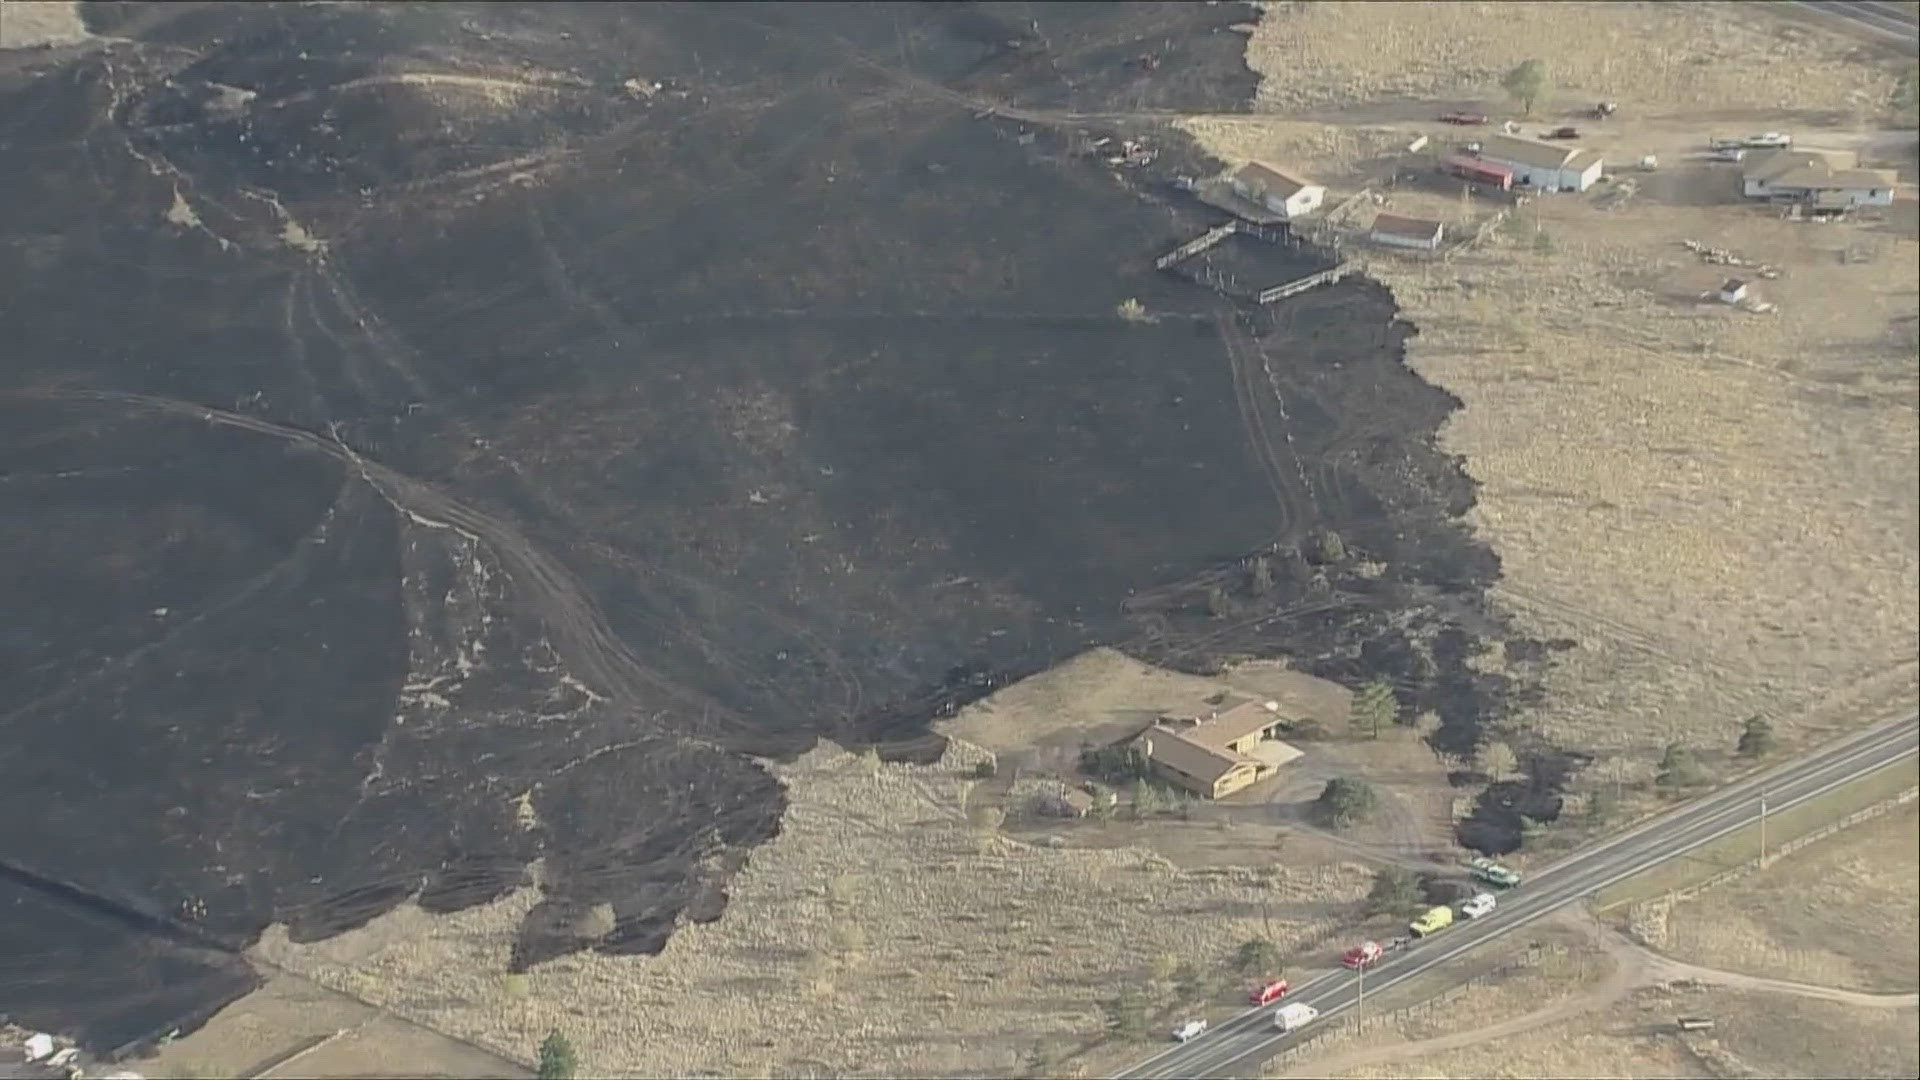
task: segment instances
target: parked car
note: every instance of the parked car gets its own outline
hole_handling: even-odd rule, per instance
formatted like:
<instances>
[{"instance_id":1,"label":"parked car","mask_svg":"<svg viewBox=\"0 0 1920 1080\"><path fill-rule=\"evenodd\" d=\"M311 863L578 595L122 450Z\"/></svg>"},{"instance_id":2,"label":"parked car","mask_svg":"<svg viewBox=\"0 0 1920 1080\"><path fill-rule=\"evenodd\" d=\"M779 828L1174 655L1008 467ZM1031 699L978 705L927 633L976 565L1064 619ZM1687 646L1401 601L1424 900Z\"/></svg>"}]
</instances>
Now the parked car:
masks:
<instances>
[{"instance_id":1,"label":"parked car","mask_svg":"<svg viewBox=\"0 0 1920 1080\"><path fill-rule=\"evenodd\" d=\"M1761 134L1748 136L1743 141L1743 145L1750 148L1784 148L1792 146L1792 136L1788 134L1775 132L1769 132Z\"/></svg>"},{"instance_id":2,"label":"parked car","mask_svg":"<svg viewBox=\"0 0 1920 1080\"><path fill-rule=\"evenodd\" d=\"M1440 905L1431 908L1413 920L1409 925L1412 936L1423 937L1436 933L1451 925L1454 920L1454 912L1450 906Z\"/></svg>"},{"instance_id":3,"label":"parked car","mask_svg":"<svg viewBox=\"0 0 1920 1080\"><path fill-rule=\"evenodd\" d=\"M1490 893L1483 892L1475 895L1461 905L1461 915L1470 919L1476 919L1493 911L1496 905L1496 898Z\"/></svg>"},{"instance_id":4,"label":"parked car","mask_svg":"<svg viewBox=\"0 0 1920 1080\"><path fill-rule=\"evenodd\" d=\"M1366 941L1348 950L1342 957L1343 965L1354 970L1375 964L1382 958L1384 951L1378 943L1373 941Z\"/></svg>"},{"instance_id":5,"label":"parked car","mask_svg":"<svg viewBox=\"0 0 1920 1080\"><path fill-rule=\"evenodd\" d=\"M1441 122L1459 125L1480 125L1488 122L1488 117L1484 114L1475 112L1455 111L1442 114L1438 118Z\"/></svg>"},{"instance_id":6,"label":"parked car","mask_svg":"<svg viewBox=\"0 0 1920 1080\"><path fill-rule=\"evenodd\" d=\"M1724 150L1740 148L1746 145L1744 140L1736 138L1713 137L1709 139L1708 146L1710 150Z\"/></svg>"},{"instance_id":7,"label":"parked car","mask_svg":"<svg viewBox=\"0 0 1920 1080\"><path fill-rule=\"evenodd\" d=\"M1519 873L1487 857L1481 856L1470 860L1467 865L1472 876L1477 879L1502 888L1510 888L1520 883L1521 877Z\"/></svg>"},{"instance_id":8,"label":"parked car","mask_svg":"<svg viewBox=\"0 0 1920 1080\"><path fill-rule=\"evenodd\" d=\"M1268 981L1255 987L1251 991L1249 997L1252 1004L1261 1006L1270 1004L1278 1000L1286 994L1290 986L1286 979Z\"/></svg>"},{"instance_id":9,"label":"parked car","mask_svg":"<svg viewBox=\"0 0 1920 1080\"><path fill-rule=\"evenodd\" d=\"M1578 138L1580 134L1576 127L1568 126L1563 126L1544 133L1542 137L1546 139L1569 139Z\"/></svg>"},{"instance_id":10,"label":"parked car","mask_svg":"<svg viewBox=\"0 0 1920 1080\"><path fill-rule=\"evenodd\" d=\"M1747 153L1746 148L1736 147L1724 147L1711 151L1710 156L1711 160L1723 162L1732 162L1737 163L1743 161Z\"/></svg>"},{"instance_id":11,"label":"parked car","mask_svg":"<svg viewBox=\"0 0 1920 1080\"><path fill-rule=\"evenodd\" d=\"M1176 1041L1184 1043L1206 1032L1208 1025L1205 1019L1189 1019L1173 1030L1172 1036Z\"/></svg>"},{"instance_id":12,"label":"parked car","mask_svg":"<svg viewBox=\"0 0 1920 1080\"><path fill-rule=\"evenodd\" d=\"M1385 949L1390 952L1397 951L1404 949L1411 945L1414 939L1410 936L1406 935L1401 935L1393 938L1386 944Z\"/></svg>"}]
</instances>

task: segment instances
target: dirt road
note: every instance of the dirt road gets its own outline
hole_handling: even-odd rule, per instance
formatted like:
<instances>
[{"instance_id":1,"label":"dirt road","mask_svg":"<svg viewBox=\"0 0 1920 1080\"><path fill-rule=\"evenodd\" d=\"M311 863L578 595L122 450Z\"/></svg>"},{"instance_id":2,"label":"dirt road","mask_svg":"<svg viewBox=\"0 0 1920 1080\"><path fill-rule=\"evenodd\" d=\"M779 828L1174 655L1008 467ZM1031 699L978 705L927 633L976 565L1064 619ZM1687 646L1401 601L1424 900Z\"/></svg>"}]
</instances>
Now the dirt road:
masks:
<instances>
[{"instance_id":1,"label":"dirt road","mask_svg":"<svg viewBox=\"0 0 1920 1080\"><path fill-rule=\"evenodd\" d=\"M1604 980L1566 999L1501 1022L1430 1038L1384 1046L1372 1046L1309 1060L1283 1076L1331 1076L1366 1067L1415 1060L1427 1055L1505 1038L1612 1005L1635 989L1682 980L1735 989L1787 994L1871 1009L1908 1009L1920 1006L1920 993L1876 994L1747 975L1672 960L1599 925L1590 915L1583 912L1557 920L1566 925L1579 928L1606 952L1614 967Z\"/></svg>"}]
</instances>

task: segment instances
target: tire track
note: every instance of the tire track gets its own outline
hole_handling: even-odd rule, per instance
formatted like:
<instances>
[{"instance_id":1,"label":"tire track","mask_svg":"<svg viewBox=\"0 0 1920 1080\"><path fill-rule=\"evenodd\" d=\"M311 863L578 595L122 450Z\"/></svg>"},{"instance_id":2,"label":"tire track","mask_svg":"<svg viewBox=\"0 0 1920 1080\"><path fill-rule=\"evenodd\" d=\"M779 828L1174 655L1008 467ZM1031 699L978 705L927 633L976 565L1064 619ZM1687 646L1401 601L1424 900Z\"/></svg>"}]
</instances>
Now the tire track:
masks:
<instances>
[{"instance_id":1,"label":"tire track","mask_svg":"<svg viewBox=\"0 0 1920 1080\"><path fill-rule=\"evenodd\" d=\"M1658 658L1705 668L1732 682L1750 682L1755 674L1698 652L1656 633L1544 594L1536 590L1514 585L1503 578L1493 589L1494 595L1560 618L1576 628L1587 630L1602 638Z\"/></svg>"},{"instance_id":2,"label":"tire track","mask_svg":"<svg viewBox=\"0 0 1920 1080\"><path fill-rule=\"evenodd\" d=\"M529 598L556 641L556 649L577 666L580 676L603 687L611 698L633 707L658 696L691 708L678 720L700 732L694 737L666 728L658 714L637 710L632 716L656 733L725 752L712 738L726 732L716 721L726 721L739 736L751 734L743 719L723 704L697 690L677 683L646 665L611 631L597 605L570 572L505 522L455 500L427 484L367 458L334 437L217 408L157 396L114 391L50 390L21 392L12 396L114 405L200 420L289 442L345 463L403 516L421 526L458 532L489 548L509 574L528 590Z\"/></svg>"},{"instance_id":3,"label":"tire track","mask_svg":"<svg viewBox=\"0 0 1920 1080\"><path fill-rule=\"evenodd\" d=\"M669 578L707 600L734 604L758 614L769 624L804 643L828 669L842 687L842 724L851 729L864 705L864 693L859 679L845 659L807 628L768 607L739 596L694 576L622 557L622 564L654 578ZM529 223L543 255L546 279L555 294L585 310L606 332L617 333L633 330L611 307L579 286L547 232L543 215L529 206ZM710 661L747 681L760 683L776 697L785 698L786 694L740 664L710 639L681 623L673 627L659 627L664 630L695 644ZM564 508L553 507L567 517Z\"/></svg>"},{"instance_id":4,"label":"tire track","mask_svg":"<svg viewBox=\"0 0 1920 1080\"><path fill-rule=\"evenodd\" d=\"M1232 375L1236 399L1246 432L1275 498L1280 520L1279 534L1283 536L1294 532L1301 520L1303 507L1311 502L1310 492L1306 490L1304 471L1296 455L1292 474L1286 470L1259 406L1259 387L1248 350L1257 350L1229 311L1221 310L1215 314L1215 324L1225 348Z\"/></svg>"}]
</instances>

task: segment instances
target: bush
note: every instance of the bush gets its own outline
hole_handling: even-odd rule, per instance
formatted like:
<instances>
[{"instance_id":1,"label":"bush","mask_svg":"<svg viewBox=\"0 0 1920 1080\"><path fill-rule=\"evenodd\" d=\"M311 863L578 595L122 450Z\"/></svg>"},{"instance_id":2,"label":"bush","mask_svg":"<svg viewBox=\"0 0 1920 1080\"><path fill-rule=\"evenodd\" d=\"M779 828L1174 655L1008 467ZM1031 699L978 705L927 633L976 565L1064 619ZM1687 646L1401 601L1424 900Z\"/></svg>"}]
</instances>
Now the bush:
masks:
<instances>
[{"instance_id":1,"label":"bush","mask_svg":"<svg viewBox=\"0 0 1920 1080\"><path fill-rule=\"evenodd\" d=\"M1419 906L1421 895L1421 882L1411 871L1396 867L1385 867L1376 872L1373 884L1367 899L1369 913L1394 914L1410 913Z\"/></svg>"},{"instance_id":2,"label":"bush","mask_svg":"<svg viewBox=\"0 0 1920 1080\"><path fill-rule=\"evenodd\" d=\"M1494 780L1502 780L1512 776L1518 771L1518 757L1509 745L1500 741L1493 741L1483 745L1478 754L1478 762L1481 770Z\"/></svg>"},{"instance_id":3,"label":"bush","mask_svg":"<svg viewBox=\"0 0 1920 1080\"><path fill-rule=\"evenodd\" d=\"M1277 972L1281 957L1280 950L1270 939L1260 937L1247 940L1236 950L1233 962L1236 970L1248 974L1257 972L1271 975Z\"/></svg>"},{"instance_id":4,"label":"bush","mask_svg":"<svg viewBox=\"0 0 1920 1080\"><path fill-rule=\"evenodd\" d=\"M997 774L997 762L991 758L977 763L972 770L973 777L977 779L991 779Z\"/></svg>"},{"instance_id":5,"label":"bush","mask_svg":"<svg viewBox=\"0 0 1920 1080\"><path fill-rule=\"evenodd\" d=\"M1683 787L1696 785L1705 781L1705 773L1690 749L1678 742L1667 745L1655 782L1661 787Z\"/></svg>"},{"instance_id":6,"label":"bush","mask_svg":"<svg viewBox=\"0 0 1920 1080\"><path fill-rule=\"evenodd\" d=\"M1316 807L1323 819L1336 827L1343 827L1368 818L1377 809L1378 797L1372 787L1364 781L1344 776L1330 779L1316 801Z\"/></svg>"},{"instance_id":7,"label":"bush","mask_svg":"<svg viewBox=\"0 0 1920 1080\"><path fill-rule=\"evenodd\" d=\"M1585 815L1586 820L1595 825L1604 825L1611 821L1618 812L1619 800L1611 788L1602 788L1589 792Z\"/></svg>"},{"instance_id":8,"label":"bush","mask_svg":"<svg viewBox=\"0 0 1920 1080\"><path fill-rule=\"evenodd\" d=\"M1100 747L1087 746L1082 749L1080 760L1080 771L1091 777L1114 784L1124 784L1143 779L1148 775L1147 758L1136 743L1126 742Z\"/></svg>"},{"instance_id":9,"label":"bush","mask_svg":"<svg viewBox=\"0 0 1920 1080\"><path fill-rule=\"evenodd\" d=\"M1737 751L1741 756L1754 757L1761 756L1771 752L1776 747L1776 740L1770 723L1761 716L1757 715L1746 720L1737 744Z\"/></svg>"},{"instance_id":10,"label":"bush","mask_svg":"<svg viewBox=\"0 0 1920 1080\"><path fill-rule=\"evenodd\" d=\"M1101 1006L1108 1029L1118 1034L1132 1035L1144 1032L1149 1019L1147 1003L1140 991L1133 987L1126 987L1115 997L1102 1002Z\"/></svg>"},{"instance_id":11,"label":"bush","mask_svg":"<svg viewBox=\"0 0 1920 1080\"><path fill-rule=\"evenodd\" d=\"M537 1080L572 1080L578 1069L577 1057L569 1040L555 1029L542 1042L539 1048Z\"/></svg>"}]
</instances>

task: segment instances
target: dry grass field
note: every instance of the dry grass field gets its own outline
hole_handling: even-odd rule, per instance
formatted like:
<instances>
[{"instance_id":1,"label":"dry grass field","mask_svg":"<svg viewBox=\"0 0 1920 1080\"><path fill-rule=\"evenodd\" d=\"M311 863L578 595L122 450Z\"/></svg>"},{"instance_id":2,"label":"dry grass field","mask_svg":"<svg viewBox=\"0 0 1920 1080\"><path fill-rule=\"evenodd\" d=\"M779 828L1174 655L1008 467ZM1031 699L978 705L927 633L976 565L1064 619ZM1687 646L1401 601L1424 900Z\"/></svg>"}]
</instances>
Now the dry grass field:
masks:
<instances>
[{"instance_id":1,"label":"dry grass field","mask_svg":"<svg viewBox=\"0 0 1920 1080\"><path fill-rule=\"evenodd\" d=\"M516 1063L460 1043L434 1031L379 1013L376 1009L293 975L273 975L261 989L225 1010L200 1029L158 1048L157 1053L133 1063L142 1074L164 1080L217 1080L241 1077L515 1078L532 1075Z\"/></svg>"},{"instance_id":2,"label":"dry grass field","mask_svg":"<svg viewBox=\"0 0 1920 1080\"><path fill-rule=\"evenodd\" d=\"M88 37L80 17L78 4L64 0L0 0L0 48L13 48L67 44L84 40Z\"/></svg>"},{"instance_id":3,"label":"dry grass field","mask_svg":"<svg viewBox=\"0 0 1920 1080\"><path fill-rule=\"evenodd\" d=\"M1858 1077L1911 1077L1920 1063L1914 1040L1915 1011L1870 1009L1784 995L1722 988L1668 989L1645 987L1607 1008L1475 1045L1420 1054L1415 1046L1397 1060L1314 1074L1352 1080L1380 1080L1575 1077L1601 1078ZM1717 1027L1709 1034L1680 1035L1673 1027L1676 1016L1713 1016Z\"/></svg>"},{"instance_id":4,"label":"dry grass field","mask_svg":"<svg viewBox=\"0 0 1920 1080\"><path fill-rule=\"evenodd\" d=\"M1913 333L1920 274L1912 211L1912 139L1877 127L1896 64L1812 28L1760 18L1742 4L1464 4L1275 5L1251 38L1249 59L1264 76L1259 106L1288 116L1193 120L1188 127L1222 158L1268 157L1329 183L1331 203L1396 166L1427 163L1397 150L1418 134L1460 139L1432 118L1443 109L1478 103L1498 118L1512 114L1496 84L1507 65L1536 56L1553 72L1557 98L1538 113L1614 97L1623 111L1591 136L1613 170L1655 151L1668 163L1713 132L1790 128L1804 144L1856 148L1866 163L1901 168L1903 201L1878 218L1828 226L1789 222L1739 199L1733 168L1681 162L1638 177L1639 195L1608 210L1606 191L1542 196L1514 214L1482 245L1444 260L1383 253L1356 237L1351 251L1391 288L1418 333L1408 362L1465 401L1442 437L1483 485L1473 523L1504 561L1503 599L1532 633L1580 641L1549 673L1547 704L1520 721L1558 746L1608 756L1610 776L1634 802L1665 742L1689 741L1722 776L1742 719L1765 712L1790 746L1913 701L1920 632L1920 466ZM1764 317L1697 300L1729 272L1701 262L1680 240L1730 249L1782 271L1758 286L1780 311ZM1398 186L1387 193L1390 209L1470 227L1496 210L1443 187Z\"/></svg>"},{"instance_id":5,"label":"dry grass field","mask_svg":"<svg viewBox=\"0 0 1920 1080\"><path fill-rule=\"evenodd\" d=\"M1873 992L1911 991L1920 985L1920 869L1914 854L1920 847L1920 808L1908 808L1845 831L1798 854L1675 906L1668 915L1662 952L1691 963L1750 974Z\"/></svg>"},{"instance_id":6,"label":"dry grass field","mask_svg":"<svg viewBox=\"0 0 1920 1080\"><path fill-rule=\"evenodd\" d=\"M322 944L295 945L276 929L257 948L273 962L437 1028L513 1055L526 1055L552 1027L568 1031L594 1076L763 1075L912 1076L1019 1072L1038 1050L1051 1063L1066 1058L1102 1029L1101 1003L1123 986L1151 982L1168 959L1217 974L1236 945L1263 932L1262 899L1282 949L1326 933L1370 884L1360 865L1184 870L1142 848L1095 850L1025 844L972 828L963 809L981 750L957 741L935 766L885 765L826 746L779 770L793 801L781 836L756 851L720 923L684 925L659 957L578 955L549 962L520 977L504 976L519 915L538 898L531 889L459 914L433 918L409 907ZM1240 1007L1225 989L1210 1009L1222 1016ZM1139 1050L1123 1045L1107 1048L1116 1065Z\"/></svg>"},{"instance_id":7,"label":"dry grass field","mask_svg":"<svg viewBox=\"0 0 1920 1080\"><path fill-rule=\"evenodd\" d=\"M1550 68L1555 93L1535 111L1549 116L1559 101L1584 106L1610 98L1638 116L1676 112L1695 119L1768 114L1800 121L1814 114L1855 114L1885 101L1894 76L1861 68L1851 42L1794 23L1784 27L1738 3L1551 3L1469 2L1293 3L1273 2L1249 48L1249 61L1264 77L1255 108L1294 114L1341 111L1387 103L1499 104L1499 76L1525 59L1541 58Z\"/></svg>"}]
</instances>

